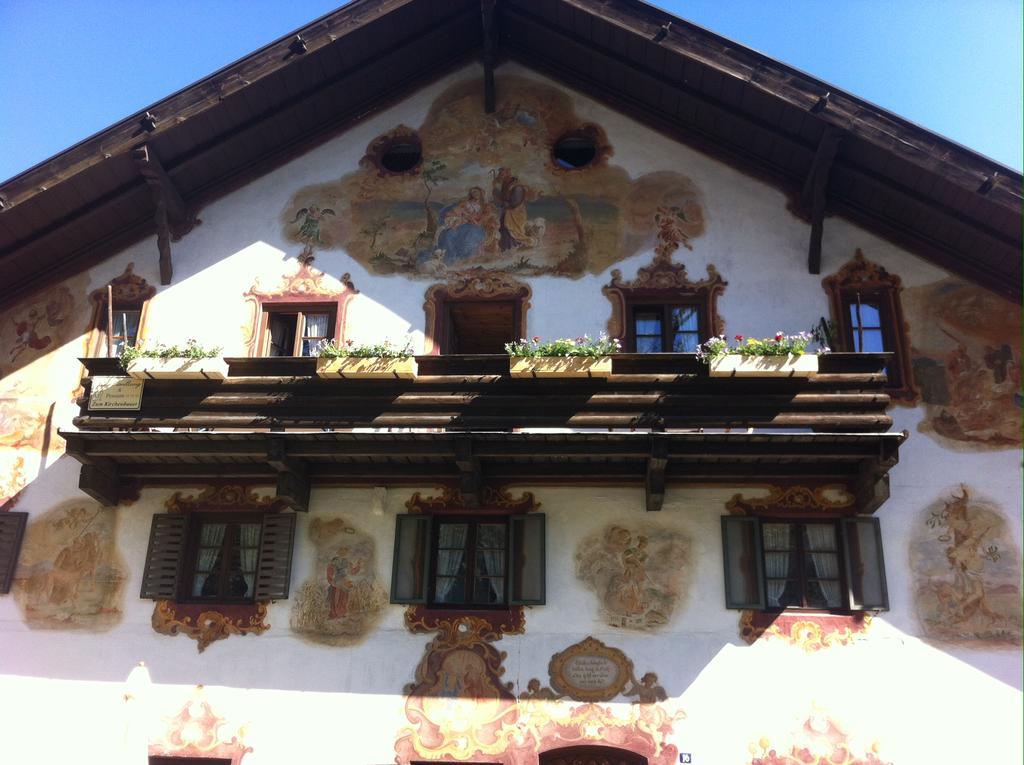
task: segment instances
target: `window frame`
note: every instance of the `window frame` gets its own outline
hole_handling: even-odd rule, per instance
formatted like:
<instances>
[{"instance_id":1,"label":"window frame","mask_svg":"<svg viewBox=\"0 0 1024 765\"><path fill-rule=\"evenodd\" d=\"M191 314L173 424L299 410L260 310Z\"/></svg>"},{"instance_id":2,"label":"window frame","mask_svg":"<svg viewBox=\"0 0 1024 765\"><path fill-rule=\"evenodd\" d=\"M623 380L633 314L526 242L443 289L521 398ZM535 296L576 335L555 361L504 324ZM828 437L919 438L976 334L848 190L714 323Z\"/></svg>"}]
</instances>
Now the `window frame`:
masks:
<instances>
[{"instance_id":1,"label":"window frame","mask_svg":"<svg viewBox=\"0 0 1024 765\"><path fill-rule=\"evenodd\" d=\"M262 546L263 522L264 513L256 512L210 512L198 511L190 514L178 588L177 603L204 604L213 603L231 605L248 605L256 602L255 593L256 578L259 571L259 557ZM256 543L257 556L256 567L253 573L253 595L249 597L236 597L226 596L219 593L215 596L197 596L192 594L192 584L197 573L197 569L202 531L204 524L223 523L228 525L255 524L260 526L260 536ZM227 575L227 566L222 563L220 577ZM224 554L226 535L221 544L221 554Z\"/></svg>"},{"instance_id":2,"label":"window frame","mask_svg":"<svg viewBox=\"0 0 1024 765\"><path fill-rule=\"evenodd\" d=\"M546 516L542 513L532 512L524 513L485 509L471 515L463 511L428 513L405 513L396 516L390 600L392 604L417 605L433 611L491 612L508 610L526 605L544 605L546 601ZM505 527L504 603L482 604L473 602L471 598L461 603L440 602L436 600L436 573L440 524L448 522L467 523L475 525L501 522ZM538 597L516 597L517 578L522 579L522 572L515 569L519 553L516 543L516 523L539 523L537 559L534 565L539 566ZM402 549L402 525L407 524L425 524L426 528L418 540L414 538L409 544L420 543L422 548L405 550L420 558L424 569L419 572L418 595L399 595L400 581L403 572ZM463 580L472 586L475 555L472 566L468 565ZM413 569L410 584L416 585L416 573ZM467 543L466 555L472 550Z\"/></svg>"},{"instance_id":3,"label":"window frame","mask_svg":"<svg viewBox=\"0 0 1024 765\"><path fill-rule=\"evenodd\" d=\"M309 314L327 314L329 318L326 338L333 341L337 346L341 342L340 308L337 300L321 301L299 300L269 300L260 302L260 315L258 335L260 340L256 348L258 356L268 358L315 358L315 355L307 356L300 355L305 329L305 316ZM293 314L297 316L291 354L286 356L271 356L270 318L272 314Z\"/></svg>"},{"instance_id":4,"label":"window frame","mask_svg":"<svg viewBox=\"0 0 1024 765\"><path fill-rule=\"evenodd\" d=\"M833 351L854 352L853 332L854 328L850 316L850 305L856 303L859 294L862 302L878 303L885 352L893 355L886 369L888 379L885 389L892 399L907 405L913 405L920 397L915 383L910 350L911 344L900 300L902 284L898 276L888 273L885 268L866 259L862 251L857 249L853 257L834 274L823 279L822 285L828 297L832 321L834 325Z\"/></svg>"},{"instance_id":5,"label":"window frame","mask_svg":"<svg viewBox=\"0 0 1024 765\"><path fill-rule=\"evenodd\" d=\"M724 581L726 608L734 610L752 610L769 614L788 612L848 615L889 610L889 604L884 553L879 520L872 516L784 516L761 514L756 516L742 515L727 515L721 517L723 550ZM807 603L806 576L803 576L804 563L803 558L802 527L808 524L833 524L836 531L836 550L839 587L841 592L842 603L836 607L827 607L800 605L769 605L767 598L767 571L763 527L764 523L783 523L797 525L799 545L793 553L798 555L802 602ZM868 524L873 528L878 562L879 603L860 605L855 602L854 572L850 547L853 534L850 525ZM754 527L752 555L755 559L749 568L744 568L742 561L733 561L728 545L730 537L729 525L738 527L743 524L750 524ZM739 600L733 598L733 580L754 573L755 599Z\"/></svg>"},{"instance_id":6,"label":"window frame","mask_svg":"<svg viewBox=\"0 0 1024 765\"><path fill-rule=\"evenodd\" d=\"M800 519L777 517L760 517L759 522L762 575L765 586L765 600L766 606L763 610L767 612L779 612L787 610L818 611L824 610L834 612L839 608L849 610L850 598L844 547L843 531L838 518ZM805 545L803 527L811 525L829 525L834 529L836 549L832 551L822 551L836 554L837 558L838 585L846 606L820 606L808 605L808 583L810 579L807 572L806 557L809 550ZM765 549L764 524L788 524L796 527L796 547L786 552L796 556L797 580L799 584L801 604L767 605L768 576L766 552L776 552ZM784 581L790 581L788 575Z\"/></svg>"},{"instance_id":7,"label":"window frame","mask_svg":"<svg viewBox=\"0 0 1024 765\"><path fill-rule=\"evenodd\" d=\"M704 342L710 337L709 328L709 319L706 302L695 298L668 301L646 300L642 298L631 299L627 297L626 302L627 323L625 345L628 352L639 353L637 349L637 314L644 311L661 313L661 353L674 353L673 346L674 333L671 328L671 318L672 310L678 308L691 308L696 309L698 327L697 334L697 345Z\"/></svg>"},{"instance_id":8,"label":"window frame","mask_svg":"<svg viewBox=\"0 0 1024 765\"><path fill-rule=\"evenodd\" d=\"M137 347L144 341L150 301L156 295L156 288L148 284L146 280L134 274L134 266L130 262L124 272L90 294L90 301L92 305L92 314L89 325L89 336L86 355L93 357L107 358L109 345L108 336L108 287L113 298L113 313L120 311L139 312L139 318L135 341L132 347Z\"/></svg>"},{"instance_id":9,"label":"window frame","mask_svg":"<svg viewBox=\"0 0 1024 765\"><path fill-rule=\"evenodd\" d=\"M511 559L510 541L511 527L508 516L504 515L477 516L461 514L436 516L431 528L430 553L430 573L426 595L428 607L444 609L461 608L476 610L507 609L510 601ZM503 579L502 601L498 603L484 604L475 602L474 597L476 578L476 565L478 533L478 527L485 524L499 524L503 525L505 534L503 553L505 557L505 563L501 578ZM469 528L465 546L463 547L466 564L465 572L462 577L467 599L460 603L437 601L438 558L440 553L440 530L442 525L450 523L467 524Z\"/></svg>"}]
</instances>

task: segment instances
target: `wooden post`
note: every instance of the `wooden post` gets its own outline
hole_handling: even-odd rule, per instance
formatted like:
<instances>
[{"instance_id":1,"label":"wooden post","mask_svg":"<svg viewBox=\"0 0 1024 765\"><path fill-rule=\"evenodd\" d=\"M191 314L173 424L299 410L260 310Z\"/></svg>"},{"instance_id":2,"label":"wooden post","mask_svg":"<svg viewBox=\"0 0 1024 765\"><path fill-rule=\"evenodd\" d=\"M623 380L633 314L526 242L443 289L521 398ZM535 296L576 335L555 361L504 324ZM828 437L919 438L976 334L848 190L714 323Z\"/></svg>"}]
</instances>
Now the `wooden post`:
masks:
<instances>
[{"instance_id":1,"label":"wooden post","mask_svg":"<svg viewBox=\"0 0 1024 765\"><path fill-rule=\"evenodd\" d=\"M108 284L107 287L107 343L108 357L112 358L114 354L113 350L114 346L113 339L114 330L113 323L113 308L112 285Z\"/></svg>"},{"instance_id":2,"label":"wooden post","mask_svg":"<svg viewBox=\"0 0 1024 765\"><path fill-rule=\"evenodd\" d=\"M801 205L811 218L811 232L808 255L808 268L810 274L819 274L821 267L821 253L823 230L823 222L826 206L826 191L829 174L843 134L840 130L830 126L825 128L819 143L801 194Z\"/></svg>"},{"instance_id":3,"label":"wooden post","mask_svg":"<svg viewBox=\"0 0 1024 765\"><path fill-rule=\"evenodd\" d=\"M485 113L491 114L495 111L496 105L494 69L495 45L494 16L495 0L481 0L481 9L483 28L483 54L484 76L484 101Z\"/></svg>"}]
</instances>

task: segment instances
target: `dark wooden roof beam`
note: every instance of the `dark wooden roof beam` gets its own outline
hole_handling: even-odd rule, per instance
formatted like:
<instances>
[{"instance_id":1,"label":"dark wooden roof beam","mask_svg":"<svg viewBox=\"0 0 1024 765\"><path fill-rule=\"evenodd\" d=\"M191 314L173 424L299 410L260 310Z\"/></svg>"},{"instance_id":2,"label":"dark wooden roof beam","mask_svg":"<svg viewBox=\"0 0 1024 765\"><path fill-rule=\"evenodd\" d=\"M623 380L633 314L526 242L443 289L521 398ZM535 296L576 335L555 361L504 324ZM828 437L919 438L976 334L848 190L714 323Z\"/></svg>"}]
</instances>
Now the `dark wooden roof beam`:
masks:
<instances>
[{"instance_id":1,"label":"dark wooden roof beam","mask_svg":"<svg viewBox=\"0 0 1024 765\"><path fill-rule=\"evenodd\" d=\"M646 465L645 488L645 507L648 512L661 510L664 502L666 478L666 470L669 460L669 440L652 435L651 448Z\"/></svg>"},{"instance_id":2,"label":"dark wooden roof beam","mask_svg":"<svg viewBox=\"0 0 1024 765\"><path fill-rule=\"evenodd\" d=\"M483 30L483 40L484 92L484 112L490 114L495 111L496 105L494 67L495 63L495 51L497 39L497 34L495 18L495 0L480 0L481 17Z\"/></svg>"},{"instance_id":3,"label":"dark wooden roof beam","mask_svg":"<svg viewBox=\"0 0 1024 765\"><path fill-rule=\"evenodd\" d=\"M154 206L154 222L156 226L161 284L166 285L171 284L172 274L171 240L177 241L195 226L198 222L194 212L190 210L151 146L145 144L131 151L131 156L151 193Z\"/></svg>"},{"instance_id":4,"label":"dark wooden roof beam","mask_svg":"<svg viewBox=\"0 0 1024 765\"><path fill-rule=\"evenodd\" d=\"M830 171L843 137L842 131L829 127L823 133L801 193L800 200L803 211L810 216L811 228L808 255L808 271L812 274L821 274L821 253L824 219L826 207L826 192Z\"/></svg>"}]
</instances>

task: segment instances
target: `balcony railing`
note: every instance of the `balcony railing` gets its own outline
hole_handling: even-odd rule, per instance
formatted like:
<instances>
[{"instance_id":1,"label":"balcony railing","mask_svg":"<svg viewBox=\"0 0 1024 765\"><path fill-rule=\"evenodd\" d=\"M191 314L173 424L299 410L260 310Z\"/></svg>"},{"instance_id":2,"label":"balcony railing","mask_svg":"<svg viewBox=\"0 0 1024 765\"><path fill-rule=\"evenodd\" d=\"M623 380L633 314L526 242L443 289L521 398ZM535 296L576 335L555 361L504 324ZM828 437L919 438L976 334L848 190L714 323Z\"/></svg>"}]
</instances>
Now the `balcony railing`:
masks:
<instances>
[{"instance_id":1,"label":"balcony railing","mask_svg":"<svg viewBox=\"0 0 1024 765\"><path fill-rule=\"evenodd\" d=\"M820 357L820 373L809 378L712 378L694 355L617 355L610 378L550 380L510 378L507 356L421 356L416 380L317 379L313 358L230 358L227 380L147 380L138 411L89 410L94 377L123 374L115 359L84 359L88 372L75 430L63 431L68 453L83 463L79 487L105 504L119 501L128 486L221 480L276 484L278 497L297 509L306 509L311 485L449 484L457 487L470 507L482 496L485 484L557 482L643 486L648 510L659 510L668 484L841 484L854 496L857 512L873 512L888 495L887 475L905 435L891 433L884 370L887 354L833 354Z\"/></svg>"},{"instance_id":2,"label":"balcony railing","mask_svg":"<svg viewBox=\"0 0 1024 765\"><path fill-rule=\"evenodd\" d=\"M74 425L81 430L160 428L191 429L303 429L406 428L454 431L510 431L527 428L547 428L635 430L806 429L816 432L887 432L893 421L885 412L890 400L884 389L886 354L835 353L819 357L820 373L810 378L709 378L706 366L690 354L622 354L614 357L612 377L557 380L510 378L507 356L419 356L419 375L415 380L375 380L317 379L314 358L228 358L230 376L224 381L147 380L139 412L89 411L89 383ZM83 359L90 376L123 374L115 360Z\"/></svg>"}]
</instances>

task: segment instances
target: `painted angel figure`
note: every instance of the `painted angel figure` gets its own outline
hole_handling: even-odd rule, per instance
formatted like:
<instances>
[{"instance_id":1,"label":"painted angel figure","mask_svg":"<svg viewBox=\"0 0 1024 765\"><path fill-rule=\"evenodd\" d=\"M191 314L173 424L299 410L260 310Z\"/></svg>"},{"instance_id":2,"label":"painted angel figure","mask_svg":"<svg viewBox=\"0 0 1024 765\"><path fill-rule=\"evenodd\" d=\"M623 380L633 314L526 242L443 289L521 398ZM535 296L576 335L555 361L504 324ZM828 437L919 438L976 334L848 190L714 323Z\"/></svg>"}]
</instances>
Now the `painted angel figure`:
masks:
<instances>
[{"instance_id":1,"label":"painted angel figure","mask_svg":"<svg viewBox=\"0 0 1024 765\"><path fill-rule=\"evenodd\" d=\"M328 208L321 208L315 204L297 211L293 224L302 219L298 234L298 238L304 243L304 247L301 258L311 258L314 246L322 243L320 228L321 221L325 215L336 216L335 210Z\"/></svg>"}]
</instances>

